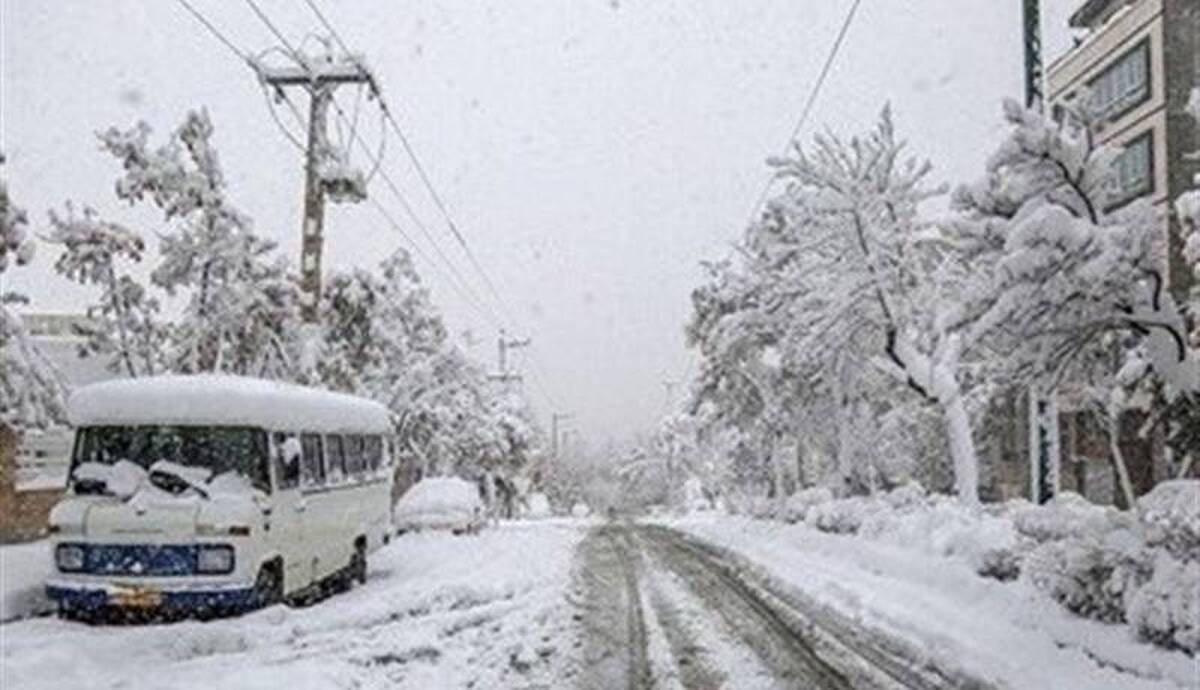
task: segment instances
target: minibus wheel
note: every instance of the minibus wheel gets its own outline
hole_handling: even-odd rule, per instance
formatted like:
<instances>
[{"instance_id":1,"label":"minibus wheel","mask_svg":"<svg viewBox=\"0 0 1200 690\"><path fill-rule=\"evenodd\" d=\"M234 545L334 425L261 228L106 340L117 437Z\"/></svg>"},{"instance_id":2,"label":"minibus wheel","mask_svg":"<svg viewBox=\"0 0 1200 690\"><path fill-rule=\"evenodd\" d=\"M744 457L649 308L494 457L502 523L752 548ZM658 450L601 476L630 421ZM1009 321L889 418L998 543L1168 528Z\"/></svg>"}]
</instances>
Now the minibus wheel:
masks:
<instances>
[{"instance_id":1,"label":"minibus wheel","mask_svg":"<svg viewBox=\"0 0 1200 690\"><path fill-rule=\"evenodd\" d=\"M355 542L354 554L351 561L349 573L352 581L356 581L361 584L365 584L367 579L367 568L366 547L365 540L361 538Z\"/></svg>"},{"instance_id":2,"label":"minibus wheel","mask_svg":"<svg viewBox=\"0 0 1200 690\"><path fill-rule=\"evenodd\" d=\"M277 559L261 566L257 576L254 587L255 598L259 607L264 608L280 602L283 598L282 563Z\"/></svg>"}]
</instances>

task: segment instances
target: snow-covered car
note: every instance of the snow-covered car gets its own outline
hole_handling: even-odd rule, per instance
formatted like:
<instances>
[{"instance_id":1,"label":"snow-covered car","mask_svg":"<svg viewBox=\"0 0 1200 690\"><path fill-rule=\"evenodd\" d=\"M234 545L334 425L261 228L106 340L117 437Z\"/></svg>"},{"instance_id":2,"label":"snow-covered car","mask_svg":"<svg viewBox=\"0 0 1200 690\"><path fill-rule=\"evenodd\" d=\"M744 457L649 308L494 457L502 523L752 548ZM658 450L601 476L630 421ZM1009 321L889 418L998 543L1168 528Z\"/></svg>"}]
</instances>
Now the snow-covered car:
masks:
<instances>
[{"instance_id":1,"label":"snow-covered car","mask_svg":"<svg viewBox=\"0 0 1200 690\"><path fill-rule=\"evenodd\" d=\"M426 530L449 530L456 534L475 533L484 525L484 507L477 486L473 483L457 477L430 477L417 482L396 503L393 514L394 524L398 534Z\"/></svg>"}]
</instances>

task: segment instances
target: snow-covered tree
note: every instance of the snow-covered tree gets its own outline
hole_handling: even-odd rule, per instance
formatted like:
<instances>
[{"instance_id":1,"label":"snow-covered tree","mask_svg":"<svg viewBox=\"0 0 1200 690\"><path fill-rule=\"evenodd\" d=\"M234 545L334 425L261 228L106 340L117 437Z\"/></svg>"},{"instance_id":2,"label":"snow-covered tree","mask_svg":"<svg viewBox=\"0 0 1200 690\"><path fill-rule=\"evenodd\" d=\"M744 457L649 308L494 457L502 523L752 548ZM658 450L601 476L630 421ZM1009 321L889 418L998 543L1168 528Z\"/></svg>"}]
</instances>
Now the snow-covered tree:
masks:
<instances>
[{"instance_id":1,"label":"snow-covered tree","mask_svg":"<svg viewBox=\"0 0 1200 690\"><path fill-rule=\"evenodd\" d=\"M123 270L122 264L140 263L144 255L145 243L138 234L118 224L102 220L93 208L85 206L78 212L68 203L64 216L51 211L50 219L53 229L48 240L62 246L64 250L55 263L56 272L82 285L95 285L102 291L99 300L87 309L89 324L76 327L85 339L80 356L102 355L109 358L108 369L132 377L157 374L161 369L162 351L166 334L157 318L160 303L148 294L144 286Z\"/></svg>"},{"instance_id":2,"label":"snow-covered tree","mask_svg":"<svg viewBox=\"0 0 1200 690\"><path fill-rule=\"evenodd\" d=\"M327 386L374 398L394 410L401 449L415 457L429 474L454 473L471 478L508 481L527 466L537 433L525 402L499 387L451 341L441 316L406 253L401 251L383 261L378 274L360 269L331 275L327 280L321 310L324 332L318 373Z\"/></svg>"},{"instance_id":3,"label":"snow-covered tree","mask_svg":"<svg viewBox=\"0 0 1200 690\"><path fill-rule=\"evenodd\" d=\"M960 336L948 324L962 272L935 226L919 217L920 204L937 192L924 184L930 165L904 156L904 144L897 138L889 110L885 110L875 130L847 141L832 135L818 136L810 150L797 144L792 154L772 162L786 187L738 247L743 264L740 271L716 265L710 284L693 294L694 316L688 332L707 358L700 389L717 399L753 400L749 411L768 427L767 440L796 432L795 424L804 419L792 411L811 407L814 397L833 396L842 436L835 443L843 479L853 473L854 437L848 433L855 418L871 413L872 397L863 393L880 385L868 372L892 373L916 399L938 404L954 462L956 490L965 501L976 501L978 469L967 401L959 380ZM753 412L753 404L768 412L762 416Z\"/></svg>"},{"instance_id":4,"label":"snow-covered tree","mask_svg":"<svg viewBox=\"0 0 1200 690\"><path fill-rule=\"evenodd\" d=\"M163 146L150 148L150 127L144 122L129 130L110 129L100 134L102 147L123 163L124 173L115 186L118 197L132 204L149 199L159 208L170 225L160 246L161 261L152 274L152 282L172 296L185 292L187 300L182 317L171 332L170 369L184 373L216 371L291 379L295 374L295 316L299 294L283 263L271 257L276 245L254 233L252 220L233 205L212 139L214 129L206 111L191 111Z\"/></svg>"},{"instance_id":5,"label":"snow-covered tree","mask_svg":"<svg viewBox=\"0 0 1200 690\"><path fill-rule=\"evenodd\" d=\"M968 327L972 337L1011 365L1018 379L1056 383L1077 377L1089 353L1106 341L1110 349L1112 395L1098 395L1102 404L1139 400L1149 405L1193 408L1200 393L1200 358L1187 330L1188 311L1166 288L1163 275L1166 253L1161 218L1146 199L1125 200L1118 188L1113 167L1118 151L1096 143L1097 117L1081 104L1070 107L1060 123L1010 102L1004 111L1013 131L989 162L985 179L956 193L956 204L970 222L958 225L960 243L975 246L974 265L985 266L994 277L975 306L978 318ZM1131 398L1120 390L1140 381L1154 389L1150 394Z\"/></svg>"},{"instance_id":6,"label":"snow-covered tree","mask_svg":"<svg viewBox=\"0 0 1200 690\"><path fill-rule=\"evenodd\" d=\"M10 443L26 428L44 427L65 418L61 382L55 369L29 338L19 316L10 309L12 305L25 302L23 295L3 290L4 274L14 266L22 266L33 259L35 246L28 230L28 215L10 199L6 181L0 177L0 446ZM0 166L5 161L0 153Z\"/></svg>"}]
</instances>

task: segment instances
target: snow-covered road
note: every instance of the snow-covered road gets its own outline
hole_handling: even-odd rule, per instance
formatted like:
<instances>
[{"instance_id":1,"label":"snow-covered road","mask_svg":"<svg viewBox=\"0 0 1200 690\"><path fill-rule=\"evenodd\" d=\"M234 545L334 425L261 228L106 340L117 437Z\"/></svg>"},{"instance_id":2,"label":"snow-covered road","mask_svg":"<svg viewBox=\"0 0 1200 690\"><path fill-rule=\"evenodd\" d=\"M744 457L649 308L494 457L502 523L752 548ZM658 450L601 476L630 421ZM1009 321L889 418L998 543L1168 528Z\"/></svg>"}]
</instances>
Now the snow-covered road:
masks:
<instances>
[{"instance_id":1,"label":"snow-covered road","mask_svg":"<svg viewBox=\"0 0 1200 690\"><path fill-rule=\"evenodd\" d=\"M90 626L43 617L0 626L0 687L5 690L83 688L155 689L250 688L298 690L336 688L492 688L559 687L572 675L575 620L567 596L573 555L588 526L580 522L509 523L471 537L454 537L444 533L407 535L372 556L368 584L307 608L274 607L238 618L146 626Z\"/></svg>"},{"instance_id":2,"label":"snow-covered road","mask_svg":"<svg viewBox=\"0 0 1200 690\"><path fill-rule=\"evenodd\" d=\"M752 577L724 555L673 530L655 526L615 524L595 529L582 544L577 573L585 603L585 662L581 685L588 688L741 688L816 688L832 690L887 688L928 689L993 687L959 671L950 676L924 658L907 657L888 644L887 638L860 634L856 626L824 609L808 606L771 588L765 579Z\"/></svg>"},{"instance_id":3,"label":"snow-covered road","mask_svg":"<svg viewBox=\"0 0 1200 690\"><path fill-rule=\"evenodd\" d=\"M1122 628L1074 618L1021 584L986 580L949 560L795 526L714 515L673 522L672 526L564 520L501 524L476 536L455 537L445 533L406 535L373 555L368 584L305 609L278 606L234 619L144 626L90 626L43 617L0 625L0 689L53 688L189 689L196 688L395 688L497 690L516 688L646 689L865 688L938 688L1170 690L1189 687L1189 658L1133 641Z\"/></svg>"}]
</instances>

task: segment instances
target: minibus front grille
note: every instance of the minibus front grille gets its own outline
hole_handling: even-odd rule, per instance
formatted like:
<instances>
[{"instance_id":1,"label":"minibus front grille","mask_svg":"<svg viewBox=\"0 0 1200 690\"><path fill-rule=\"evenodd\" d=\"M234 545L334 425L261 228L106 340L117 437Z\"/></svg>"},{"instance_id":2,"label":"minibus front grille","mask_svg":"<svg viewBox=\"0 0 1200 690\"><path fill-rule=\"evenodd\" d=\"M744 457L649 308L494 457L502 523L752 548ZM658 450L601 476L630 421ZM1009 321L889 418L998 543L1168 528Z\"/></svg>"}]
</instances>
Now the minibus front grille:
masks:
<instances>
[{"instance_id":1,"label":"minibus front grille","mask_svg":"<svg viewBox=\"0 0 1200 690\"><path fill-rule=\"evenodd\" d=\"M100 575L170 576L193 575L197 570L198 547L193 545L127 544L85 544L84 573Z\"/></svg>"}]
</instances>

